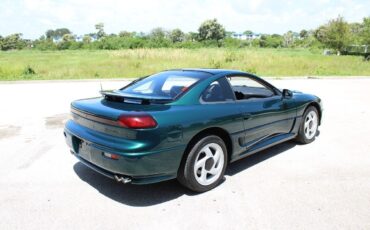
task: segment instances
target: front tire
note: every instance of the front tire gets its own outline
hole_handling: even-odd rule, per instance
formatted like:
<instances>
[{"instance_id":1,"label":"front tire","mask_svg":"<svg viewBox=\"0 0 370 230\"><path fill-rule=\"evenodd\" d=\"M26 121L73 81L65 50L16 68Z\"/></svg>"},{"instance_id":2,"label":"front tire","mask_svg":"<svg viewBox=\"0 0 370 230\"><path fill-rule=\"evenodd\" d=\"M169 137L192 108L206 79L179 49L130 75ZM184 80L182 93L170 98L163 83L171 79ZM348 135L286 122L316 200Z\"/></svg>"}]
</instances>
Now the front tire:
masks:
<instances>
[{"instance_id":1,"label":"front tire","mask_svg":"<svg viewBox=\"0 0 370 230\"><path fill-rule=\"evenodd\" d=\"M180 167L179 172L178 179L181 184L191 190L198 192L204 192L212 189L218 185L223 179L227 164L227 149L225 144L223 140L219 137L214 135L210 135L203 138L193 145Z\"/></svg>"},{"instance_id":2,"label":"front tire","mask_svg":"<svg viewBox=\"0 0 370 230\"><path fill-rule=\"evenodd\" d=\"M313 106L309 106L306 110L303 116L299 130L296 140L301 143L306 144L310 143L314 141L317 134L319 122L319 115L318 110Z\"/></svg>"}]
</instances>

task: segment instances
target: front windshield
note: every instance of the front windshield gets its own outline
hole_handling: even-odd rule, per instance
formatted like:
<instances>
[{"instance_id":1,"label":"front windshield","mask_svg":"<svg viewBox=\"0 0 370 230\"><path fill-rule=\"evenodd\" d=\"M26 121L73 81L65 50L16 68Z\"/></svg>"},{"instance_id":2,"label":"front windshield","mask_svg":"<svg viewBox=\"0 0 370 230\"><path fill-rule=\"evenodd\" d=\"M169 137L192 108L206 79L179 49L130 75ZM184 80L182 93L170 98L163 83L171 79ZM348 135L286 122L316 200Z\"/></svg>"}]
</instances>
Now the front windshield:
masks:
<instances>
[{"instance_id":1,"label":"front windshield","mask_svg":"<svg viewBox=\"0 0 370 230\"><path fill-rule=\"evenodd\" d=\"M156 74L152 75L143 79L133 83L122 89L121 88L121 92L138 96L142 95L145 96L162 97L172 99L187 91L190 87L209 74L203 72L189 71L166 71Z\"/></svg>"}]
</instances>

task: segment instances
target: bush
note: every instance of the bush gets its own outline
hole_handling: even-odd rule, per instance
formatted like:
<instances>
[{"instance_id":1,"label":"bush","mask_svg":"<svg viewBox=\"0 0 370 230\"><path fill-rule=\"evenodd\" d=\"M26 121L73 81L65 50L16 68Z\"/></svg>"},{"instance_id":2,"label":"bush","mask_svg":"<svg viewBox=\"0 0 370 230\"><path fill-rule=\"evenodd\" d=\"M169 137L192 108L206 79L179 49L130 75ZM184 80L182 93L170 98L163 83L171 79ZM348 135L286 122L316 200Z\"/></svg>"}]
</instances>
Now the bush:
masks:
<instances>
[{"instance_id":1,"label":"bush","mask_svg":"<svg viewBox=\"0 0 370 230\"><path fill-rule=\"evenodd\" d=\"M223 41L222 45L223 47L232 48L241 48L249 46L249 45L248 41L244 40L241 40L233 38L227 38Z\"/></svg>"},{"instance_id":2,"label":"bush","mask_svg":"<svg viewBox=\"0 0 370 230\"><path fill-rule=\"evenodd\" d=\"M260 37L259 43L260 47L264 47L275 48L282 47L283 43L283 37L280 35L274 34L272 35L264 35Z\"/></svg>"},{"instance_id":3,"label":"bush","mask_svg":"<svg viewBox=\"0 0 370 230\"><path fill-rule=\"evenodd\" d=\"M173 44L173 47L176 48L185 48L192 49L199 48L203 47L203 44L197 41L184 41L182 42L178 42Z\"/></svg>"},{"instance_id":4,"label":"bush","mask_svg":"<svg viewBox=\"0 0 370 230\"><path fill-rule=\"evenodd\" d=\"M206 41L202 41L201 43L203 47L215 48L218 47L222 46L222 43L215 40L204 40Z\"/></svg>"},{"instance_id":5,"label":"bush","mask_svg":"<svg viewBox=\"0 0 370 230\"><path fill-rule=\"evenodd\" d=\"M57 44L57 49L60 50L64 50L69 49L70 45L71 47L72 42L70 41L64 41Z\"/></svg>"},{"instance_id":6,"label":"bush","mask_svg":"<svg viewBox=\"0 0 370 230\"><path fill-rule=\"evenodd\" d=\"M56 50L57 48L56 44L51 40L47 39L48 40L36 40L33 44L34 48L40 50L44 51L47 50Z\"/></svg>"},{"instance_id":7,"label":"bush","mask_svg":"<svg viewBox=\"0 0 370 230\"><path fill-rule=\"evenodd\" d=\"M73 50L77 50L82 48L83 44L82 42L78 42L72 41L69 46L68 49Z\"/></svg>"},{"instance_id":8,"label":"bush","mask_svg":"<svg viewBox=\"0 0 370 230\"><path fill-rule=\"evenodd\" d=\"M23 70L22 74L26 76L33 75L37 74L36 73L29 65Z\"/></svg>"}]
</instances>

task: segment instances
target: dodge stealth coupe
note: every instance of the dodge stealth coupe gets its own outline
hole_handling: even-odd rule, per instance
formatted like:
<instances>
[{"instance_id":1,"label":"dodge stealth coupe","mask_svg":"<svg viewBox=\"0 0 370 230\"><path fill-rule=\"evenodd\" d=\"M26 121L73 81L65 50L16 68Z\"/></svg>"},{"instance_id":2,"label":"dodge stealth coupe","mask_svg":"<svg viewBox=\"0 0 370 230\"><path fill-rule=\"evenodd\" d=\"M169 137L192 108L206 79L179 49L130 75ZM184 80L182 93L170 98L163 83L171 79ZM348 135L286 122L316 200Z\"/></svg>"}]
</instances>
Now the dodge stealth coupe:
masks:
<instances>
[{"instance_id":1,"label":"dodge stealth coupe","mask_svg":"<svg viewBox=\"0 0 370 230\"><path fill-rule=\"evenodd\" d=\"M320 97L286 89L280 90L264 80L252 74L234 70L210 69L176 69L164 71L150 76L137 79L119 90L101 91L101 97L78 100L71 102L72 119L66 123L64 131L65 139L73 154L83 163L92 169L119 182L138 184L147 184L177 178L180 183L193 191L204 192L215 187L223 180L226 167L230 163L282 142L293 139L302 143L311 143L317 135L322 115L322 105Z\"/></svg>"}]
</instances>

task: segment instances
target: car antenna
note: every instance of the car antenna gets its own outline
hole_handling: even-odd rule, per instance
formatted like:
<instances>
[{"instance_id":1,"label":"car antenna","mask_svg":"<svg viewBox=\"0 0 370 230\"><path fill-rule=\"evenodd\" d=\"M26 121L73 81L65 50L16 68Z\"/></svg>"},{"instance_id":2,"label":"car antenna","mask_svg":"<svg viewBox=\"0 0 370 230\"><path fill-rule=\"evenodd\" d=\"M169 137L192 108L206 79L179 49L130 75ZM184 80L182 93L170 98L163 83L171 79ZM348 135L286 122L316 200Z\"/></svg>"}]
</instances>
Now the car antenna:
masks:
<instances>
[{"instance_id":1,"label":"car antenna","mask_svg":"<svg viewBox=\"0 0 370 230\"><path fill-rule=\"evenodd\" d=\"M100 84L100 92L103 92L103 89L101 81Z\"/></svg>"}]
</instances>

